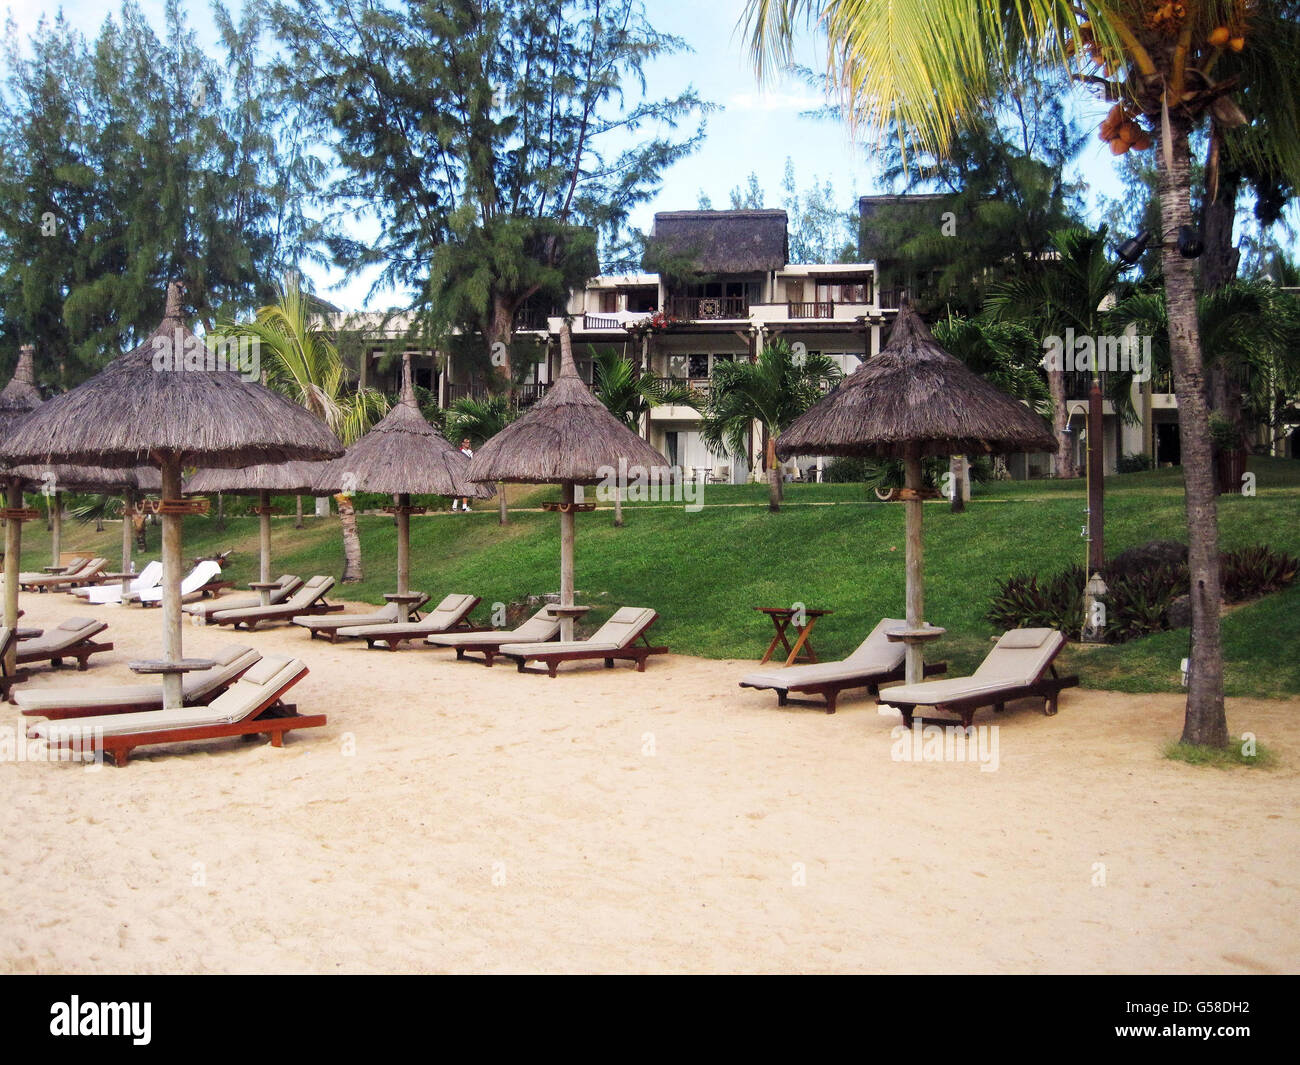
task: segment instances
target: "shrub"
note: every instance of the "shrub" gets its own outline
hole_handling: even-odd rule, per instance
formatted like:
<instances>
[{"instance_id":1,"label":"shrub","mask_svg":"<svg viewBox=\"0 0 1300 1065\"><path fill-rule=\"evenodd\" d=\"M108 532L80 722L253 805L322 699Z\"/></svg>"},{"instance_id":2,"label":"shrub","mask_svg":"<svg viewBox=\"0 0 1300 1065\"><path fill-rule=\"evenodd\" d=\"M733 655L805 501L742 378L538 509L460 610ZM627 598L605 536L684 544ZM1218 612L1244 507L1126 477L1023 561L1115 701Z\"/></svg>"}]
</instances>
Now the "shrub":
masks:
<instances>
[{"instance_id":1,"label":"shrub","mask_svg":"<svg viewBox=\"0 0 1300 1065\"><path fill-rule=\"evenodd\" d=\"M830 483L861 483L867 481L870 461L864 458L846 457L836 457L823 470L823 480Z\"/></svg>"},{"instance_id":2,"label":"shrub","mask_svg":"<svg viewBox=\"0 0 1300 1065\"><path fill-rule=\"evenodd\" d=\"M1036 575L1014 575L1001 580L985 618L1000 630L1022 627L1048 627L1076 633L1083 621L1083 595L1086 578L1083 566L1074 565L1055 575L1040 580Z\"/></svg>"},{"instance_id":3,"label":"shrub","mask_svg":"<svg viewBox=\"0 0 1300 1065\"><path fill-rule=\"evenodd\" d=\"M1189 591L1189 578L1186 563L1164 562L1146 570L1113 577L1107 581L1105 639L1111 643L1120 643L1169 628L1167 613L1172 602Z\"/></svg>"},{"instance_id":4,"label":"shrub","mask_svg":"<svg viewBox=\"0 0 1300 1065\"><path fill-rule=\"evenodd\" d=\"M1146 471L1151 469L1153 464L1150 456L1144 453L1121 455L1117 461L1117 472L1121 474L1133 473Z\"/></svg>"},{"instance_id":5,"label":"shrub","mask_svg":"<svg viewBox=\"0 0 1300 1065\"><path fill-rule=\"evenodd\" d=\"M1276 552L1266 545L1252 546L1221 554L1221 574L1224 599L1228 602L1237 602L1254 598L1277 591L1294 581L1300 562L1283 552Z\"/></svg>"}]
</instances>

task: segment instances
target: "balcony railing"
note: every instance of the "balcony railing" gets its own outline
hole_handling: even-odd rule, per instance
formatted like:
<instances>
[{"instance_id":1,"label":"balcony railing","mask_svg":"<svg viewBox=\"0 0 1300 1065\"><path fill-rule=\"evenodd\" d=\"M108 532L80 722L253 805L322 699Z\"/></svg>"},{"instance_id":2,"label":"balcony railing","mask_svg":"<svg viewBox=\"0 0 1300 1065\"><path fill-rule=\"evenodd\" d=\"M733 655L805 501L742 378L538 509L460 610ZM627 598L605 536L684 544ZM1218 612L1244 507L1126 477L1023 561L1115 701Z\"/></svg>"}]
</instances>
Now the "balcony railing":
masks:
<instances>
[{"instance_id":1,"label":"balcony railing","mask_svg":"<svg viewBox=\"0 0 1300 1065\"><path fill-rule=\"evenodd\" d=\"M588 330L618 330L623 327L623 323L618 317L610 315L584 314L583 329Z\"/></svg>"},{"instance_id":2,"label":"balcony railing","mask_svg":"<svg viewBox=\"0 0 1300 1065\"><path fill-rule=\"evenodd\" d=\"M788 317L793 320L798 319L832 319L834 315L834 301L788 302Z\"/></svg>"},{"instance_id":3,"label":"balcony railing","mask_svg":"<svg viewBox=\"0 0 1300 1065\"><path fill-rule=\"evenodd\" d=\"M680 297L670 297L667 301L667 312L669 316L682 321L699 321L744 319L749 317L749 301L747 297Z\"/></svg>"},{"instance_id":4,"label":"balcony railing","mask_svg":"<svg viewBox=\"0 0 1300 1065\"><path fill-rule=\"evenodd\" d=\"M480 402L487 400L493 393L484 385L475 383L467 384L449 383L446 387L446 402L449 407L460 399L470 399ZM530 406L544 395L548 385L541 383L528 383L517 386L516 399L520 408Z\"/></svg>"},{"instance_id":5,"label":"balcony railing","mask_svg":"<svg viewBox=\"0 0 1300 1065\"><path fill-rule=\"evenodd\" d=\"M512 324L515 331L546 331L549 326L548 319L550 315L545 309L537 307L521 307L515 313Z\"/></svg>"},{"instance_id":6,"label":"balcony railing","mask_svg":"<svg viewBox=\"0 0 1300 1065\"><path fill-rule=\"evenodd\" d=\"M711 389L711 381L707 378L656 377L655 380L661 388L680 387L684 386L688 387L700 397L705 400L709 397Z\"/></svg>"}]
</instances>

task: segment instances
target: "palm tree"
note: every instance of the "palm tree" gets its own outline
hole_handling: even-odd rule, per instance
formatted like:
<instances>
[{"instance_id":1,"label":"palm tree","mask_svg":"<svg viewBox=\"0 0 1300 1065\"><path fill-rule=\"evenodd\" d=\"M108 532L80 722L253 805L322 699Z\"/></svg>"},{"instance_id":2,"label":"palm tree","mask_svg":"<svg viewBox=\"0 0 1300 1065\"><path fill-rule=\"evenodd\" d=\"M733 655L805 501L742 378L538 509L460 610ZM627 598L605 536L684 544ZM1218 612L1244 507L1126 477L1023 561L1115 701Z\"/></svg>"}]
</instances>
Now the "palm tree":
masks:
<instances>
[{"instance_id":1,"label":"palm tree","mask_svg":"<svg viewBox=\"0 0 1300 1065\"><path fill-rule=\"evenodd\" d=\"M225 324L217 331L224 336L249 338L258 344L265 383L316 414L325 422L345 446L352 444L389 409L386 397L372 388L352 390L336 347L321 330L312 326L309 296L303 293L296 275L291 275L284 284L279 302L259 309L253 322ZM360 541L353 507L347 498L338 497L345 561L342 583L353 583L362 580Z\"/></svg>"},{"instance_id":2,"label":"palm tree","mask_svg":"<svg viewBox=\"0 0 1300 1065\"><path fill-rule=\"evenodd\" d=\"M1106 226L1094 231L1077 226L1053 232L1051 239L1056 256L1041 262L1035 270L992 287L986 302L986 314L995 319L1017 321L1026 326L1040 326L1044 334L1063 338L1070 329L1078 336L1096 337L1104 332L1107 321L1103 303L1112 296L1128 265L1108 257L1106 249ZM1064 366L1049 366L1047 370L1053 430L1057 438L1056 476L1060 478L1076 477L1067 431L1068 420ZM1106 373L1107 392L1117 412L1130 421L1137 417L1130 399L1131 374L1116 370Z\"/></svg>"},{"instance_id":3,"label":"palm tree","mask_svg":"<svg viewBox=\"0 0 1300 1065\"><path fill-rule=\"evenodd\" d=\"M754 422L762 425L767 437L765 454L769 483L769 510L779 512L782 496L781 473L775 454L776 441L781 431L819 400L844 374L830 357L820 354L796 355L789 344L775 339L764 346L755 362L740 360L716 365L712 378L710 399L703 413L700 435L713 454L748 455L748 435Z\"/></svg>"},{"instance_id":4,"label":"palm tree","mask_svg":"<svg viewBox=\"0 0 1300 1065\"><path fill-rule=\"evenodd\" d=\"M1197 327L1195 275L1192 262L1181 254L1173 234L1192 231L1189 138L1209 115L1214 132L1241 125L1247 119L1231 95L1240 88L1254 95L1255 112L1290 166L1285 176L1300 182L1295 139L1297 124L1293 91L1268 88L1293 84L1296 17L1292 0L1187 0L1159 6L1142 0L923 0L900 3L864 3L860 0L749 0L744 17L760 72L769 61L789 64L796 25L803 18L825 33L827 73L856 122L880 132L893 125L902 144L944 154L963 122L989 109L999 84L1021 59L1064 70L1115 104L1100 129L1116 154L1152 147L1156 138L1162 232L1157 236L1170 323L1170 351L1179 412L1192 590L1192 649L1183 742L1223 747L1227 742L1219 613L1221 600L1215 479L1203 358Z\"/></svg>"},{"instance_id":5,"label":"palm tree","mask_svg":"<svg viewBox=\"0 0 1300 1065\"><path fill-rule=\"evenodd\" d=\"M1234 281L1202 293L1198 299L1199 330L1208 358L1207 363L1222 379L1243 382L1247 420L1268 427L1273 435L1286 414L1300 370L1300 301L1266 281ZM1140 332L1154 336L1154 364L1165 369L1169 368L1168 325L1165 294L1158 290L1136 292L1118 303L1110 315L1120 325L1134 324ZM1231 410L1222 412L1229 421L1237 424L1241 411Z\"/></svg>"},{"instance_id":6,"label":"palm tree","mask_svg":"<svg viewBox=\"0 0 1300 1065\"><path fill-rule=\"evenodd\" d=\"M635 362L613 347L592 350L595 373L594 393L611 413L634 432L639 432L642 418L654 407L665 404L680 404L699 409L703 401L685 384L670 384L648 374L643 374ZM623 527L622 494L620 490L615 496L614 527Z\"/></svg>"},{"instance_id":7,"label":"palm tree","mask_svg":"<svg viewBox=\"0 0 1300 1065\"><path fill-rule=\"evenodd\" d=\"M469 438L475 448L498 433L519 416L518 408L511 404L507 393L497 393L480 400L467 397L456 400L448 412L446 420L451 439ZM503 525L508 523L506 494L504 484L499 482L497 486L499 505L499 524Z\"/></svg>"},{"instance_id":8,"label":"palm tree","mask_svg":"<svg viewBox=\"0 0 1300 1065\"><path fill-rule=\"evenodd\" d=\"M1050 417L1053 399L1039 367L1041 347L1029 329L1021 323L982 316L972 318L951 314L936 322L932 330L934 336L944 349L1001 390L1023 401L1044 418ZM964 510L963 484L965 480L966 456L954 456L950 461L950 473L956 486L952 499L952 508L955 513ZM998 455L994 463L1005 461Z\"/></svg>"}]
</instances>

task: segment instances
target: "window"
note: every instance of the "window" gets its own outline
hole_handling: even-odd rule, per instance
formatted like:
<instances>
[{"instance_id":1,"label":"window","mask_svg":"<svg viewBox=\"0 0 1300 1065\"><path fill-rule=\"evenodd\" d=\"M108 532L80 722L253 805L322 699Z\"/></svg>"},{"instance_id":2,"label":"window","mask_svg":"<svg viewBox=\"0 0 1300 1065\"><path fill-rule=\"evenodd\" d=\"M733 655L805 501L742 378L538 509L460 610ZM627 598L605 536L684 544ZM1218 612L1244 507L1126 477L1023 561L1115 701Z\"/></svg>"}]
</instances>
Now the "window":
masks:
<instances>
[{"instance_id":1,"label":"window","mask_svg":"<svg viewBox=\"0 0 1300 1065\"><path fill-rule=\"evenodd\" d=\"M688 356L688 374L691 379L705 378L709 376L709 356L706 354L692 354Z\"/></svg>"},{"instance_id":2,"label":"window","mask_svg":"<svg viewBox=\"0 0 1300 1065\"><path fill-rule=\"evenodd\" d=\"M607 313L611 314L617 312L618 308L618 292L611 290L605 291L600 292L599 308L602 313Z\"/></svg>"},{"instance_id":3,"label":"window","mask_svg":"<svg viewBox=\"0 0 1300 1065\"><path fill-rule=\"evenodd\" d=\"M734 361L735 357L733 354L717 354L712 357L712 366L715 371L720 364L730 363Z\"/></svg>"}]
</instances>

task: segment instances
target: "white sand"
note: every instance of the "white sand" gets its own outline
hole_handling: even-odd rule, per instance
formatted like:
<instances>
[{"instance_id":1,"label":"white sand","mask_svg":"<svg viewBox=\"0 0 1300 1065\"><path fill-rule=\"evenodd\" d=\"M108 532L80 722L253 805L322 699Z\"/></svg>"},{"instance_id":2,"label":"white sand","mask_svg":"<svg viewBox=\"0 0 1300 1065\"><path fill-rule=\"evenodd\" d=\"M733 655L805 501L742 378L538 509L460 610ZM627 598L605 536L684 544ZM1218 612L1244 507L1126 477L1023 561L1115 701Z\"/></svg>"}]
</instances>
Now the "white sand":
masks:
<instances>
[{"instance_id":1,"label":"white sand","mask_svg":"<svg viewBox=\"0 0 1300 1065\"><path fill-rule=\"evenodd\" d=\"M1000 766L892 761L890 729L900 720L855 692L833 717L735 686L750 664L671 657L652 660L647 672L569 665L558 679L518 675L508 661L489 670L425 647L396 653L311 641L302 629L280 628L232 638L267 652L300 655L313 670L293 693L303 712L329 714L328 727L289 734L283 750L235 739L137 750L126 768L23 762L0 765L0 798L8 823L0 849L0 970L29 972L492 971L1284 972L1300 963L1300 837L1294 812L1300 748L1300 701L1231 701L1233 734L1250 729L1280 757L1273 771L1194 768L1164 760L1159 747L1181 729L1181 699L1067 691L1054 719L1027 701L975 722L998 725ZM124 663L160 649L158 612L101 608L117 648L86 673L42 671L32 686L138 682ZM89 609L63 595L23 595L24 624L47 626ZM229 630L185 628L187 655L233 641ZM5 706L5 725L28 721Z\"/></svg>"}]
</instances>

